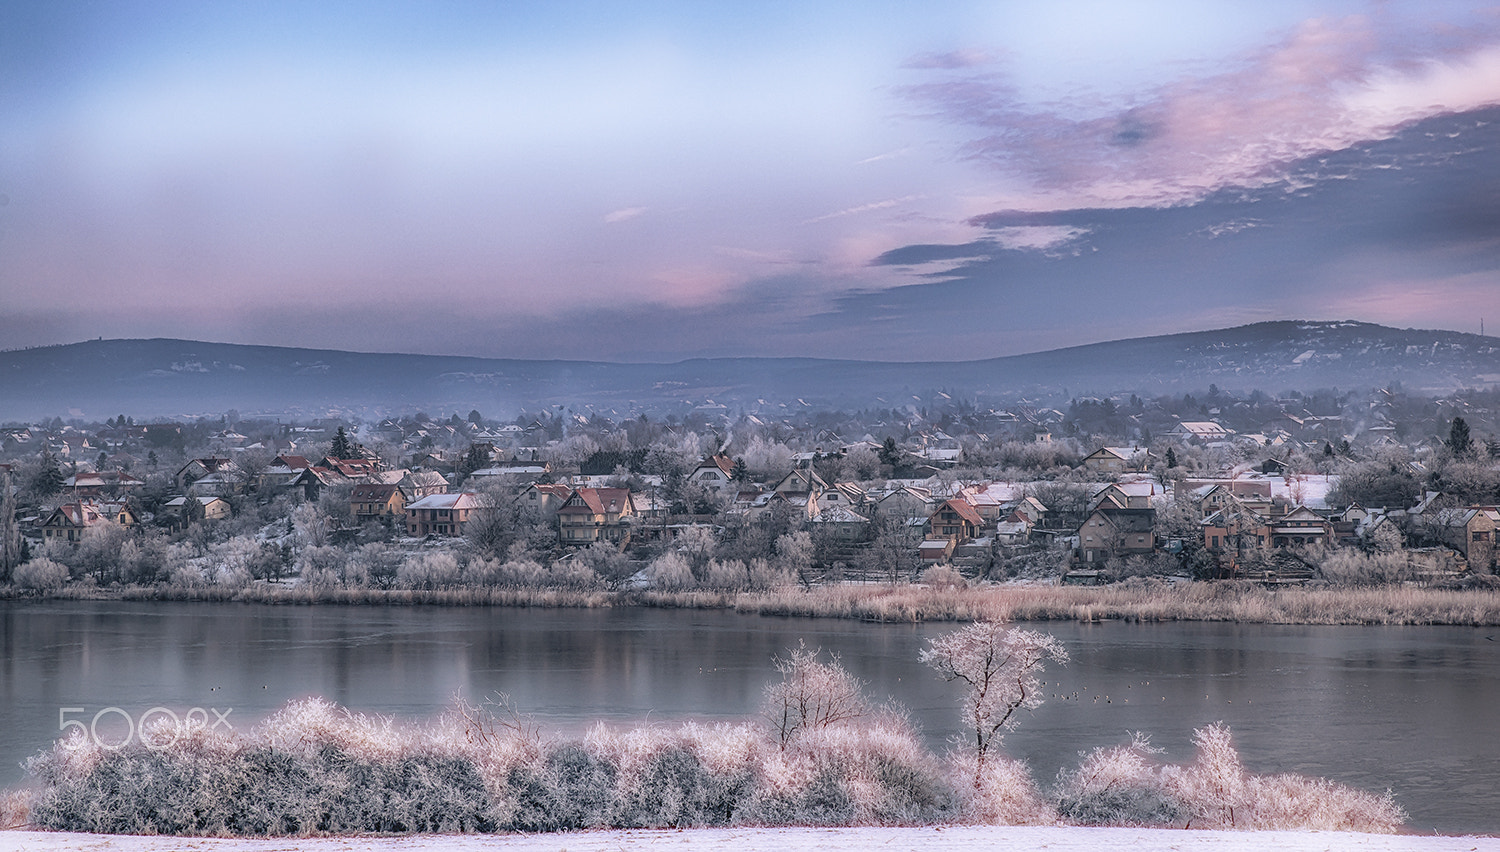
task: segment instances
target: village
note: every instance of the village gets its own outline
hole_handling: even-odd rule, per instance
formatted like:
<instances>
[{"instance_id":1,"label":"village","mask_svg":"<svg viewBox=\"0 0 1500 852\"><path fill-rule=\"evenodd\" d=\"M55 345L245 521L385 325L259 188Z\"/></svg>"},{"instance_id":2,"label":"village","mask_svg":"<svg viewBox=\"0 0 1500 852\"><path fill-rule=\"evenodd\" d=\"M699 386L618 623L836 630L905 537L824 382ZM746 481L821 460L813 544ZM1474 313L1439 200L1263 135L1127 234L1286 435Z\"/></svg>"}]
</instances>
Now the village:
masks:
<instances>
[{"instance_id":1,"label":"village","mask_svg":"<svg viewBox=\"0 0 1500 852\"><path fill-rule=\"evenodd\" d=\"M934 396L936 405L854 413L822 412L776 417L701 403L653 417L547 410L497 422L475 411L441 418L420 413L370 422L334 417L298 425L250 415L139 423L123 414L104 423L13 424L3 429L3 580L20 590L47 592L67 586L243 587L253 583L333 588L435 588L479 585L737 591L798 584L1016 581L1095 585L1146 577L1178 581L1239 579L1268 584L1460 583L1493 574L1500 505L1500 448L1489 438L1494 392L1469 392L1435 400L1387 388L1367 393L1239 396L1213 387L1203 396L1075 398L1059 409L1024 403L1002 410Z\"/></svg>"}]
</instances>

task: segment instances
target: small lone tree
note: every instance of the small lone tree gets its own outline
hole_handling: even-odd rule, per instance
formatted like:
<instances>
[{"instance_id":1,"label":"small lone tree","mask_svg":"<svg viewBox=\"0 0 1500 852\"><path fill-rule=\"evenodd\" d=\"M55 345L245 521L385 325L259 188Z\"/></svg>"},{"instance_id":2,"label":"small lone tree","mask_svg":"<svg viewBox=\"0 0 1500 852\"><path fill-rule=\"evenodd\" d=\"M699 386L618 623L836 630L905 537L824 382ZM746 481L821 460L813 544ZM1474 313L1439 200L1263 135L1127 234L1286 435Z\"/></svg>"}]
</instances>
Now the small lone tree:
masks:
<instances>
[{"instance_id":1,"label":"small lone tree","mask_svg":"<svg viewBox=\"0 0 1500 852\"><path fill-rule=\"evenodd\" d=\"M921 661L936 669L945 680L962 682L966 690L962 703L963 720L973 739L976 761L975 787L982 783L986 759L991 749L996 746L1003 730L1013 728L1019 721L1018 711L1034 709L1044 703L1037 678L1048 658L1064 665L1067 661L1067 651L1054 637L1032 631L1010 628L1001 622L981 620L963 629L929 641L929 646L921 654Z\"/></svg>"},{"instance_id":2,"label":"small lone tree","mask_svg":"<svg viewBox=\"0 0 1500 852\"><path fill-rule=\"evenodd\" d=\"M784 749L801 731L823 728L869 715L871 709L858 680L838 664L837 659L827 663L819 662L821 651L807 649L805 645L800 645L785 658L778 658L774 663L783 680L767 685L764 712L777 738L779 746Z\"/></svg>"}]
</instances>

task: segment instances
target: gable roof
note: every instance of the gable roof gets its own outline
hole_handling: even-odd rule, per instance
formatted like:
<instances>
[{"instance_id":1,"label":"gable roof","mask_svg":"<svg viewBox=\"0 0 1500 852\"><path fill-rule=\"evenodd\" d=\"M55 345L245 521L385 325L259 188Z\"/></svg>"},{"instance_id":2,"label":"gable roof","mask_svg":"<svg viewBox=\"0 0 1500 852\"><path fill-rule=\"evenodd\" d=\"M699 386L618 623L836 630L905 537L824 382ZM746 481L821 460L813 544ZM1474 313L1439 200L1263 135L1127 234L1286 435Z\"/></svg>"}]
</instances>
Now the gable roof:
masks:
<instances>
[{"instance_id":1,"label":"gable roof","mask_svg":"<svg viewBox=\"0 0 1500 852\"><path fill-rule=\"evenodd\" d=\"M984 526L984 520L973 506L962 499L948 499L939 507L938 512L945 508L950 508L964 520L978 527Z\"/></svg>"},{"instance_id":2,"label":"gable roof","mask_svg":"<svg viewBox=\"0 0 1500 852\"><path fill-rule=\"evenodd\" d=\"M584 511L593 514L606 514L621 513L632 507L629 488L578 488L569 499L569 504L560 509L560 513L576 513ZM579 503L574 503L574 497L578 498Z\"/></svg>"}]
</instances>

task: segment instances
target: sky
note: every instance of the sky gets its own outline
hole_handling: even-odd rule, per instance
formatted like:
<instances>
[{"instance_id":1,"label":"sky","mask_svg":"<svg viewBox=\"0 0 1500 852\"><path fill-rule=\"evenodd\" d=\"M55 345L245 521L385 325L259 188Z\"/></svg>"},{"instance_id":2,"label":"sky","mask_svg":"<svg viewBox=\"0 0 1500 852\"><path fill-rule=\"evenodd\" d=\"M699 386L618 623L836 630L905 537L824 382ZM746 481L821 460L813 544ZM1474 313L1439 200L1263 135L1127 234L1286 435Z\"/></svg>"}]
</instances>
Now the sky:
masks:
<instances>
[{"instance_id":1,"label":"sky","mask_svg":"<svg viewBox=\"0 0 1500 852\"><path fill-rule=\"evenodd\" d=\"M806 356L908 361L988 358L1100 341L1284 319L1345 319L1476 332L1500 288L1500 5L1464 2L1097 0L906 2L199 2L0 2L0 349L108 338L160 337L373 351L618 361L670 361L703 356Z\"/></svg>"}]
</instances>

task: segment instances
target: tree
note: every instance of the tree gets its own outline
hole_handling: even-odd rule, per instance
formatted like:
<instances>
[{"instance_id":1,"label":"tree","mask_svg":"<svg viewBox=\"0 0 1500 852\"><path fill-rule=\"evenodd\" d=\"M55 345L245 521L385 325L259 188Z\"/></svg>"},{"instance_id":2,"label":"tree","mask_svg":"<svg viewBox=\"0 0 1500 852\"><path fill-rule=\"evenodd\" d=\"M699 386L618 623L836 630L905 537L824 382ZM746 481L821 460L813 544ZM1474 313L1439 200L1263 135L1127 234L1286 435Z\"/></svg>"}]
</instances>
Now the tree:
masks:
<instances>
[{"instance_id":1,"label":"tree","mask_svg":"<svg viewBox=\"0 0 1500 852\"><path fill-rule=\"evenodd\" d=\"M887 437L883 443L877 455L881 464L893 467L899 466L901 459L901 454L894 437Z\"/></svg>"},{"instance_id":2,"label":"tree","mask_svg":"<svg viewBox=\"0 0 1500 852\"><path fill-rule=\"evenodd\" d=\"M329 453L332 457L340 459L352 459L360 456L361 449L358 444L349 438L342 424L337 430L332 442Z\"/></svg>"},{"instance_id":3,"label":"tree","mask_svg":"<svg viewBox=\"0 0 1500 852\"><path fill-rule=\"evenodd\" d=\"M59 463L48 449L44 449L39 459L38 465L29 482L30 491L37 497L45 497L53 495L61 489L66 478L62 471Z\"/></svg>"},{"instance_id":4,"label":"tree","mask_svg":"<svg viewBox=\"0 0 1500 852\"><path fill-rule=\"evenodd\" d=\"M932 640L921 654L921 661L935 669L946 681L960 681L966 689L962 702L963 723L972 736L976 763L975 787L979 787L984 776L986 758L999 739L1003 730L1014 728L1019 722L1018 710L1031 710L1044 703L1037 678L1048 658L1064 665L1069 657L1065 649L1053 636L1008 627L1002 622L982 621Z\"/></svg>"},{"instance_id":5,"label":"tree","mask_svg":"<svg viewBox=\"0 0 1500 852\"><path fill-rule=\"evenodd\" d=\"M748 479L748 469L743 456L736 457L731 468L730 477L732 481L743 482Z\"/></svg>"},{"instance_id":6,"label":"tree","mask_svg":"<svg viewBox=\"0 0 1500 852\"><path fill-rule=\"evenodd\" d=\"M1466 458L1472 454L1474 447L1468 424L1462 417L1456 417L1452 420L1447 446L1456 458Z\"/></svg>"},{"instance_id":7,"label":"tree","mask_svg":"<svg viewBox=\"0 0 1500 852\"><path fill-rule=\"evenodd\" d=\"M483 420L481 413L477 409L473 409L468 413L467 421L475 425L482 426Z\"/></svg>"},{"instance_id":8,"label":"tree","mask_svg":"<svg viewBox=\"0 0 1500 852\"><path fill-rule=\"evenodd\" d=\"M1178 466L1178 460L1174 448L1168 446L1165 456L1165 464L1168 469L1174 468Z\"/></svg>"},{"instance_id":9,"label":"tree","mask_svg":"<svg viewBox=\"0 0 1500 852\"><path fill-rule=\"evenodd\" d=\"M854 720L869 714L871 708L863 694L859 681L839 665L836 658L827 663L819 662L820 650L809 651L805 645L799 645L788 657L776 659L775 665L782 678L781 682L769 684L766 689L764 713L776 734L779 746L783 749L802 731L819 729Z\"/></svg>"},{"instance_id":10,"label":"tree","mask_svg":"<svg viewBox=\"0 0 1500 852\"><path fill-rule=\"evenodd\" d=\"M463 458L459 462L456 469L460 483L474 472L488 466L493 448L491 444L480 442L471 443Z\"/></svg>"}]
</instances>

